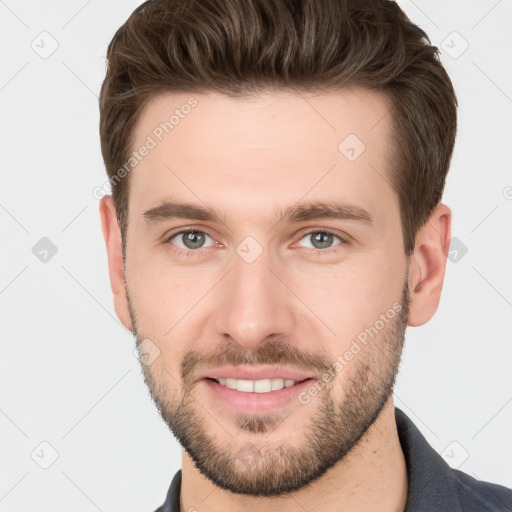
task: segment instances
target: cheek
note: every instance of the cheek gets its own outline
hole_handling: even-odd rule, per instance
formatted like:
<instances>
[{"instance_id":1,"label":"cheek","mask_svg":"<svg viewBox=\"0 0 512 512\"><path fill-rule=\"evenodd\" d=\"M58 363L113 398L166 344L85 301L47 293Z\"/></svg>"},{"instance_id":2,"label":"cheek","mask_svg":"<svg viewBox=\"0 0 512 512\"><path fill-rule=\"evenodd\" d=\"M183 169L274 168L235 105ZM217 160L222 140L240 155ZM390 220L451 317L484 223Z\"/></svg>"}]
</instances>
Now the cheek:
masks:
<instances>
[{"instance_id":1,"label":"cheek","mask_svg":"<svg viewBox=\"0 0 512 512\"><path fill-rule=\"evenodd\" d=\"M140 317L140 323L150 320L154 322L160 319L170 327L184 313L184 309L195 303L194 299L207 285L203 278L199 277L198 273L192 270L185 271L174 268L169 264L165 265L159 263L149 256L145 261L136 262L132 260L127 277L129 284L130 290L136 299L136 309Z\"/></svg>"},{"instance_id":2,"label":"cheek","mask_svg":"<svg viewBox=\"0 0 512 512\"><path fill-rule=\"evenodd\" d=\"M169 381L169 385L177 381L181 383L180 364L187 352L200 339L204 339L203 329L206 324L205 310L211 306L208 291L214 287L216 280L214 272L200 272L191 268L185 269L167 268L163 270L154 265L146 265L131 273L129 285L134 305L140 335L149 338L158 346L160 353L158 364L152 372L157 372L165 382ZM166 372L171 374L174 380Z\"/></svg>"},{"instance_id":3,"label":"cheek","mask_svg":"<svg viewBox=\"0 0 512 512\"><path fill-rule=\"evenodd\" d=\"M343 353L357 335L367 327L372 326L395 302L400 300L403 284L402 277L403 269L399 258L393 258L383 253L378 255L376 251L373 255L366 255L357 260L353 259L336 267L332 266L319 267L309 272L297 272L290 275L288 282L293 283L293 290L307 306L307 311L301 317L301 327L307 329L308 317L310 328L317 329L316 335L318 338L319 329L326 334L325 339L333 338L329 349L334 357ZM318 319L329 328L330 332L320 325Z\"/></svg>"}]
</instances>

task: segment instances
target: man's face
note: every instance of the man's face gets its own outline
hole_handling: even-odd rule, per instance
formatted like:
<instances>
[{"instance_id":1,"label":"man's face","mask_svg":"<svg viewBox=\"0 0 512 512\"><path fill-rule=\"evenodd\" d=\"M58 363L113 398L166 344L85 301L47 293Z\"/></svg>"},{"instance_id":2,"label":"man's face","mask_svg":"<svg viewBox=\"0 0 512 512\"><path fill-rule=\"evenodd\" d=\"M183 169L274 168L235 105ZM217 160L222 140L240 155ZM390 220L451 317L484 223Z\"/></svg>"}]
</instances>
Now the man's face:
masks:
<instances>
[{"instance_id":1,"label":"man's face","mask_svg":"<svg viewBox=\"0 0 512 512\"><path fill-rule=\"evenodd\" d=\"M135 129L132 150L152 146L131 173L126 254L126 283L130 317L140 350L151 354L143 369L150 392L163 417L200 471L216 485L235 493L267 496L293 491L318 478L350 451L367 431L390 398L399 363L407 318L407 259L404 253L398 199L389 182L393 165L388 98L377 92L344 90L313 96L282 92L235 100L219 94L194 94L197 104L192 108L183 108L192 94L173 94L156 97L148 104ZM221 219L168 216L172 208L153 210L168 201L215 209ZM318 208L296 209L311 202L343 206L345 216L312 216ZM159 124L165 123L177 108L179 119L167 133Z\"/></svg>"}]
</instances>

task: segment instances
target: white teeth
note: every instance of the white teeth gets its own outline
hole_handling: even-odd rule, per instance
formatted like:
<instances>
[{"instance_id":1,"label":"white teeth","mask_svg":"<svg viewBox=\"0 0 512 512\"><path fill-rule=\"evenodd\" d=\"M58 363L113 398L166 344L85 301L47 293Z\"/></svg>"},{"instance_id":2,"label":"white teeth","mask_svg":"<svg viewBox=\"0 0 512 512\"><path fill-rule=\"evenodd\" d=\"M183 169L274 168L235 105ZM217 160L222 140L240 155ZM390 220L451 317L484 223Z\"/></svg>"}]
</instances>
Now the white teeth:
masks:
<instances>
[{"instance_id":1,"label":"white teeth","mask_svg":"<svg viewBox=\"0 0 512 512\"><path fill-rule=\"evenodd\" d=\"M226 379L222 379L226 382L223 384L232 389L237 389L237 381L236 379L228 378Z\"/></svg>"},{"instance_id":2,"label":"white teeth","mask_svg":"<svg viewBox=\"0 0 512 512\"><path fill-rule=\"evenodd\" d=\"M237 385L236 389L239 391L248 392L254 392L254 381L246 380L237 380Z\"/></svg>"},{"instance_id":3,"label":"white teeth","mask_svg":"<svg viewBox=\"0 0 512 512\"><path fill-rule=\"evenodd\" d=\"M284 380L279 378L277 379L273 379L271 385L272 386L271 389L274 390L279 390L283 388L284 386Z\"/></svg>"},{"instance_id":4,"label":"white teeth","mask_svg":"<svg viewBox=\"0 0 512 512\"><path fill-rule=\"evenodd\" d=\"M254 392L259 393L264 393L268 392L272 390L272 380L270 379L266 379L262 380L254 381Z\"/></svg>"},{"instance_id":5,"label":"white teeth","mask_svg":"<svg viewBox=\"0 0 512 512\"><path fill-rule=\"evenodd\" d=\"M279 378L273 379L266 379L254 381L250 380L240 380L229 378L218 378L220 384L229 388L244 392L249 392L264 393L276 390L280 390L285 387L289 387L295 384L296 381L289 379L283 379Z\"/></svg>"}]
</instances>

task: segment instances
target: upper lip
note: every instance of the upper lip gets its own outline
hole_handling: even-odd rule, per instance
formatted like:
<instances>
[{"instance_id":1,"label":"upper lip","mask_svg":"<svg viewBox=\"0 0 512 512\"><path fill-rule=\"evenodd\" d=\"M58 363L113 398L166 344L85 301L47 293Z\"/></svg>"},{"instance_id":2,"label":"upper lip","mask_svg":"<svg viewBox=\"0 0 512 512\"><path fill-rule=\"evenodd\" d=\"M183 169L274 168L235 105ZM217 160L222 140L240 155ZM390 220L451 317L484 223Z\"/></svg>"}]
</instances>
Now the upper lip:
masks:
<instances>
[{"instance_id":1,"label":"upper lip","mask_svg":"<svg viewBox=\"0 0 512 512\"><path fill-rule=\"evenodd\" d=\"M279 367L274 366L270 367L266 367L262 366L258 367L242 366L235 367L231 366L227 366L203 372L205 373L199 375L198 380L209 378L213 379L226 378L232 378L238 380L254 380L275 379L279 378L300 381L314 377L313 375L300 372L291 368Z\"/></svg>"}]
</instances>

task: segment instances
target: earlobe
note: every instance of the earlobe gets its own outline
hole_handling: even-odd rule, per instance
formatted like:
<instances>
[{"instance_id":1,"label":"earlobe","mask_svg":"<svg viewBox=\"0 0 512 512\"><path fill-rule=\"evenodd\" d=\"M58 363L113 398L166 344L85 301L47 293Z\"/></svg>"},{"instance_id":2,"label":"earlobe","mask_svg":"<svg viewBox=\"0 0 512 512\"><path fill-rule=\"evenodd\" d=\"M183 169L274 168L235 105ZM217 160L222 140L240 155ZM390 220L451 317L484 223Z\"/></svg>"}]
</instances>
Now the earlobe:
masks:
<instances>
[{"instance_id":1,"label":"earlobe","mask_svg":"<svg viewBox=\"0 0 512 512\"><path fill-rule=\"evenodd\" d=\"M111 287L113 293L115 310L118 317L125 327L130 331L132 331L131 321L126 293L125 274L124 262L122 255L122 244L120 227L117 219L115 207L112 196L106 195L100 201L99 210L103 235L106 246Z\"/></svg>"},{"instance_id":2,"label":"earlobe","mask_svg":"<svg viewBox=\"0 0 512 512\"><path fill-rule=\"evenodd\" d=\"M413 326L419 326L424 324L432 318L438 308L443 284L451 235L451 211L446 205L439 203L430 216L428 221L419 231L416 237L414 252L409 262L410 287L413 291L410 298L408 325Z\"/></svg>"}]
</instances>

